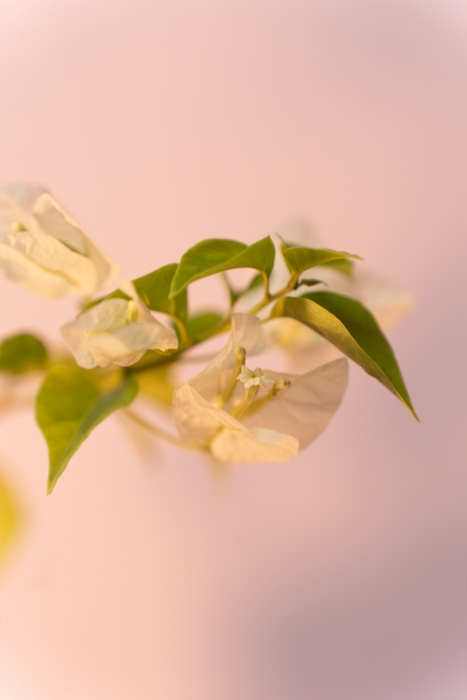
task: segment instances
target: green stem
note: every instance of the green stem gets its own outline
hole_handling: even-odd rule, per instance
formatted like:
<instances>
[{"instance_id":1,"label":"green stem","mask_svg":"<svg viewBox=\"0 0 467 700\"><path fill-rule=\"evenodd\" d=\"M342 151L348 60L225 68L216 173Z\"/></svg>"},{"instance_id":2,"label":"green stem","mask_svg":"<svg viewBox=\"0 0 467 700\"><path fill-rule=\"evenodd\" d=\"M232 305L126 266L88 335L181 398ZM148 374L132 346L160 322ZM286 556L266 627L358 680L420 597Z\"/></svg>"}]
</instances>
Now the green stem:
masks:
<instances>
[{"instance_id":1,"label":"green stem","mask_svg":"<svg viewBox=\"0 0 467 700\"><path fill-rule=\"evenodd\" d=\"M245 397L242 402L230 410L230 415L239 420L245 413L250 407L253 403L259 391L259 385L252 385L247 391Z\"/></svg>"},{"instance_id":2,"label":"green stem","mask_svg":"<svg viewBox=\"0 0 467 700\"><path fill-rule=\"evenodd\" d=\"M131 409L125 408L123 413L126 415L139 425L154 435L164 440L169 443L187 449L198 450L201 448L184 443L183 441L167 432L159 427L147 421Z\"/></svg>"},{"instance_id":3,"label":"green stem","mask_svg":"<svg viewBox=\"0 0 467 700\"><path fill-rule=\"evenodd\" d=\"M174 321L177 326L180 336L182 343L186 343L188 340L188 338L185 325L180 319L174 316L172 316L173 321Z\"/></svg>"},{"instance_id":4,"label":"green stem","mask_svg":"<svg viewBox=\"0 0 467 700\"><path fill-rule=\"evenodd\" d=\"M270 296L269 291L269 278L267 274L263 271L261 273L263 277L264 281L264 303L268 303L269 301Z\"/></svg>"},{"instance_id":5,"label":"green stem","mask_svg":"<svg viewBox=\"0 0 467 700\"><path fill-rule=\"evenodd\" d=\"M186 338L186 331L184 327L185 337L179 345L177 349L167 355L161 356L155 361L146 363L140 366L136 365L126 368L126 372L131 373L136 373L143 370L169 362L174 362L181 353L193 347L210 338L227 331L231 329L231 317L226 316L226 323L214 330L210 329L191 338ZM248 312L254 314L263 308L268 304L286 294L294 289L298 279L298 274L294 274L285 287L275 294L271 295L267 292L267 297L255 307Z\"/></svg>"},{"instance_id":6,"label":"green stem","mask_svg":"<svg viewBox=\"0 0 467 700\"><path fill-rule=\"evenodd\" d=\"M286 286L278 292L272 295L268 293L267 294L262 302L261 302L252 309L251 309L249 313L254 314L263 308L268 304L286 294L294 289L298 280L298 274L294 274L291 278Z\"/></svg>"}]
</instances>

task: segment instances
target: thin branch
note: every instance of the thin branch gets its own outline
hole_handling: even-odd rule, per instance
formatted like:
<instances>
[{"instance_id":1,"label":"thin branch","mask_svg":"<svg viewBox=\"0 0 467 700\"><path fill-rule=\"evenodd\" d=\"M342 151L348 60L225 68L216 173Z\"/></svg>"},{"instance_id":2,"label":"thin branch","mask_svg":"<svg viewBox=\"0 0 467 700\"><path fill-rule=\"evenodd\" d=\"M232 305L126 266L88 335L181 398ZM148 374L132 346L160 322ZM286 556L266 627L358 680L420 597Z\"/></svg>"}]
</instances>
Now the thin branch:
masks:
<instances>
[{"instance_id":1,"label":"thin branch","mask_svg":"<svg viewBox=\"0 0 467 700\"><path fill-rule=\"evenodd\" d=\"M183 441L167 432L161 428L147 421L131 409L126 408L122 410L126 415L139 425L154 435L165 441L178 447L181 447L186 449L199 450L200 448L184 443Z\"/></svg>"}]
</instances>

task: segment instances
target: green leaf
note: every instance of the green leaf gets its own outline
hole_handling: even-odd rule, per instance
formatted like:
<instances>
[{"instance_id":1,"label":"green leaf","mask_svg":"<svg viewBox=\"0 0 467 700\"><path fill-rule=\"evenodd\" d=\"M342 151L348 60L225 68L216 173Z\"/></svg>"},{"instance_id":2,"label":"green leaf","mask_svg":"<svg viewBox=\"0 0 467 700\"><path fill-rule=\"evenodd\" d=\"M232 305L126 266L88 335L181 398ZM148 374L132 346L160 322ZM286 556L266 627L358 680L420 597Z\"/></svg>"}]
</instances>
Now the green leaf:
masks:
<instances>
[{"instance_id":1,"label":"green leaf","mask_svg":"<svg viewBox=\"0 0 467 700\"><path fill-rule=\"evenodd\" d=\"M319 284L323 284L328 287L327 283L317 279L301 279L298 284L297 286L305 285L310 287Z\"/></svg>"},{"instance_id":2,"label":"green leaf","mask_svg":"<svg viewBox=\"0 0 467 700\"><path fill-rule=\"evenodd\" d=\"M348 277L353 277L354 271L354 262L349 259L340 259L336 260L331 260L321 265L332 268Z\"/></svg>"},{"instance_id":3,"label":"green leaf","mask_svg":"<svg viewBox=\"0 0 467 700\"><path fill-rule=\"evenodd\" d=\"M250 268L255 269L268 276L270 275L274 264L275 248L272 239L268 236L250 246L235 241L224 239L211 239L203 241L188 250L182 257L179 265L172 281L170 298L179 293L191 283L202 278L232 269L243 268Z\"/></svg>"},{"instance_id":4,"label":"green leaf","mask_svg":"<svg viewBox=\"0 0 467 700\"><path fill-rule=\"evenodd\" d=\"M156 311L174 316L185 322L187 315L187 296L186 289L169 298L169 294L172 281L177 270L178 265L174 263L165 266L134 280L135 287L139 295L151 310ZM123 292L117 290L105 298L128 298Z\"/></svg>"},{"instance_id":5,"label":"green leaf","mask_svg":"<svg viewBox=\"0 0 467 700\"><path fill-rule=\"evenodd\" d=\"M66 467L71 457L90 433L99 423L116 410L129 404L134 398L137 392L137 381L132 377L125 379L117 388L107 392L101 391L93 376L88 371L72 365L56 365L48 373L37 397L36 410L36 420L48 444L49 454L48 494L51 493L58 479Z\"/></svg>"},{"instance_id":6,"label":"green leaf","mask_svg":"<svg viewBox=\"0 0 467 700\"><path fill-rule=\"evenodd\" d=\"M48 363L48 354L42 342L32 335L28 334L21 334L4 340L0 345L0 370L7 371L13 373L20 373L32 370L42 369L46 367Z\"/></svg>"},{"instance_id":7,"label":"green leaf","mask_svg":"<svg viewBox=\"0 0 467 700\"><path fill-rule=\"evenodd\" d=\"M189 318L186 324L186 329L188 337L191 338L196 335L212 328L219 323L222 318L222 316L214 312L209 312L207 313L199 314Z\"/></svg>"},{"instance_id":8,"label":"green leaf","mask_svg":"<svg viewBox=\"0 0 467 700\"><path fill-rule=\"evenodd\" d=\"M327 249L316 249L305 247L290 247L283 249L283 254L287 264L292 273L299 275L304 271L312 267L325 265L336 264L336 261L343 261L349 258L361 260L359 256Z\"/></svg>"},{"instance_id":9,"label":"green leaf","mask_svg":"<svg viewBox=\"0 0 467 700\"><path fill-rule=\"evenodd\" d=\"M408 394L397 363L391 348L370 312L356 300L330 292L314 292L298 298L284 297L277 302L272 313L272 317L287 317L296 319L316 331L362 367L369 374L377 379L406 405L418 420Z\"/></svg>"}]
</instances>

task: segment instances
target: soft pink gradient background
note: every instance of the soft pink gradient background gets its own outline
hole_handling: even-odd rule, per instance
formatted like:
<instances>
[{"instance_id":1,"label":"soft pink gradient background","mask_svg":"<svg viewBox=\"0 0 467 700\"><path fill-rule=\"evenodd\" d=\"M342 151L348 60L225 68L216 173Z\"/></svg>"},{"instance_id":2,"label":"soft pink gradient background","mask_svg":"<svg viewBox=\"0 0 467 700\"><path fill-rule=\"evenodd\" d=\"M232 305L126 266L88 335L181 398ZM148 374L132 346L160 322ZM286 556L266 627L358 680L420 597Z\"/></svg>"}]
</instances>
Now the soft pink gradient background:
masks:
<instances>
[{"instance_id":1,"label":"soft pink gradient background","mask_svg":"<svg viewBox=\"0 0 467 700\"><path fill-rule=\"evenodd\" d=\"M39 181L49 186L107 252L123 263L124 276L135 277L179 258L186 248L205 237L229 237L251 243L295 216L309 217L326 245L361 254L369 264L414 293L418 308L390 335L421 421L419 426L389 393L354 366L345 402L327 432L297 459L285 465L233 466L224 480L214 480L202 458L159 444L154 459L141 461L116 417L102 424L80 449L51 497L45 498L47 449L30 413L12 415L0 424L0 453L28 513L26 529L3 578L1 598L0 700L369 700L463 700L466 692L465 429L466 107L463 5L453 2L199 2L0 0L0 181ZM59 341L58 327L75 313L74 301L45 302L1 279L0 336L27 328ZM195 296L207 300L213 289L199 284Z\"/></svg>"}]
</instances>

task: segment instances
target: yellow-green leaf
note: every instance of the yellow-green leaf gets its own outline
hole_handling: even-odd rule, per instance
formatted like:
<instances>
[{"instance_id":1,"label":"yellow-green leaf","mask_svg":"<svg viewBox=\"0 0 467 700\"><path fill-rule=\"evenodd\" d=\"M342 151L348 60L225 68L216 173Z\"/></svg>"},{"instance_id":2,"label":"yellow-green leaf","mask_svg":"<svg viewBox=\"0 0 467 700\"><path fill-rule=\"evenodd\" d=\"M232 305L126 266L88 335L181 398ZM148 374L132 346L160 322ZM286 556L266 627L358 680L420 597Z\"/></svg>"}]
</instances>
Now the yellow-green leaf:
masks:
<instances>
[{"instance_id":1,"label":"yellow-green leaf","mask_svg":"<svg viewBox=\"0 0 467 700\"><path fill-rule=\"evenodd\" d=\"M340 262L341 271L345 271L349 275L349 266L342 268L343 262L339 261L346 261L350 258L354 259L361 260L360 256L350 254L345 252L340 252L327 249L317 249L305 247L289 247L283 249L283 255L291 272L299 275L306 270L312 267L318 266L329 265L339 267L338 263Z\"/></svg>"},{"instance_id":2,"label":"yellow-green leaf","mask_svg":"<svg viewBox=\"0 0 467 700\"><path fill-rule=\"evenodd\" d=\"M250 246L239 242L225 239L209 239L201 242L188 250L182 257L179 265L172 281L170 298L179 293L191 283L199 279L232 269L243 268L250 268L255 269L269 276L273 268L275 255L275 248L272 239L268 236Z\"/></svg>"},{"instance_id":3,"label":"yellow-green leaf","mask_svg":"<svg viewBox=\"0 0 467 700\"><path fill-rule=\"evenodd\" d=\"M187 294L185 289L173 296L169 298L170 287L178 266L176 262L162 267L133 281L136 289L139 295L151 310L171 315L185 322L187 314ZM105 298L128 298L123 292L117 290Z\"/></svg>"},{"instance_id":4,"label":"yellow-green leaf","mask_svg":"<svg viewBox=\"0 0 467 700\"><path fill-rule=\"evenodd\" d=\"M204 312L204 313L195 315L187 320L186 327L188 337L191 338L200 333L207 331L217 325L222 319L221 315L214 312Z\"/></svg>"},{"instance_id":5,"label":"yellow-green leaf","mask_svg":"<svg viewBox=\"0 0 467 700\"><path fill-rule=\"evenodd\" d=\"M395 357L390 346L370 312L358 301L341 295L329 292L318 292L307 294L299 298L283 297L276 303L271 317L287 317L296 319L316 331L362 367L366 372L377 379L406 405L418 420L407 391Z\"/></svg>"},{"instance_id":6,"label":"yellow-green leaf","mask_svg":"<svg viewBox=\"0 0 467 700\"><path fill-rule=\"evenodd\" d=\"M53 367L48 373L37 397L36 410L36 420L48 444L49 455L48 494L52 491L58 479L63 472L72 456L90 433L99 423L116 410L129 404L134 398L137 392L137 383L133 376L128 377L116 388L110 391L102 391L89 372L79 367L64 364Z\"/></svg>"},{"instance_id":7,"label":"yellow-green leaf","mask_svg":"<svg viewBox=\"0 0 467 700\"><path fill-rule=\"evenodd\" d=\"M8 338L0 344L0 370L6 371L12 373L20 373L32 370L43 369L48 365L48 356L45 348L41 341L31 334L20 334L15 336Z\"/></svg>"}]
</instances>

